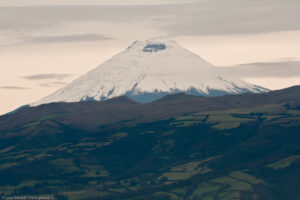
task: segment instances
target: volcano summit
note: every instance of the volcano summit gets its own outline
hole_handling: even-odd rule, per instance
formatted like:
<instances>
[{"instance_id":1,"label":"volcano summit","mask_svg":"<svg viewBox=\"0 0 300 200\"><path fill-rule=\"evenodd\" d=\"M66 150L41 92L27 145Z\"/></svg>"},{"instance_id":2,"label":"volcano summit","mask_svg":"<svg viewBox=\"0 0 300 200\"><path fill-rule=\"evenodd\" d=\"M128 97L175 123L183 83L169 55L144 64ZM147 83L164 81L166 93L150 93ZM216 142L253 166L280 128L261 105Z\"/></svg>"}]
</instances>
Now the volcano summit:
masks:
<instances>
[{"instance_id":1,"label":"volcano summit","mask_svg":"<svg viewBox=\"0 0 300 200\"><path fill-rule=\"evenodd\" d=\"M216 67L206 61L197 55L182 47L174 41L163 40L153 39L155 40L139 41L135 42L125 50L91 71L75 80L71 83L52 94L31 105L37 105L55 102L77 102L91 100L101 101L119 96L127 96L136 101L144 103L156 100L166 95L183 92L187 94L202 96L219 96L227 94L254 93L267 92L267 89L251 84L237 78L228 76L222 72Z\"/></svg>"}]
</instances>

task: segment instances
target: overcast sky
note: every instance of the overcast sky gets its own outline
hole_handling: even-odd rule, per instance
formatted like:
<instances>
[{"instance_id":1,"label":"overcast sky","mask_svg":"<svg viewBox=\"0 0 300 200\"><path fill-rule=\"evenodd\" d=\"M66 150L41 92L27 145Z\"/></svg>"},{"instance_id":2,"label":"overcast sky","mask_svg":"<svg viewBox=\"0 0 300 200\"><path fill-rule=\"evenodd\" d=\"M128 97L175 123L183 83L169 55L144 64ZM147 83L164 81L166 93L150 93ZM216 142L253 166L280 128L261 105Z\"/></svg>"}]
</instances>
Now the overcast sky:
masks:
<instances>
[{"instance_id":1,"label":"overcast sky","mask_svg":"<svg viewBox=\"0 0 300 200\"><path fill-rule=\"evenodd\" d=\"M0 115L25 104L36 101L62 87L70 81L92 69L119 52L123 50L134 41L158 37L163 37L176 40L183 46L198 54L212 64L220 66L230 74L241 77L250 82L272 89L279 89L300 83L300 22L300 0L295 0L129 0L0 0Z\"/></svg>"}]
</instances>

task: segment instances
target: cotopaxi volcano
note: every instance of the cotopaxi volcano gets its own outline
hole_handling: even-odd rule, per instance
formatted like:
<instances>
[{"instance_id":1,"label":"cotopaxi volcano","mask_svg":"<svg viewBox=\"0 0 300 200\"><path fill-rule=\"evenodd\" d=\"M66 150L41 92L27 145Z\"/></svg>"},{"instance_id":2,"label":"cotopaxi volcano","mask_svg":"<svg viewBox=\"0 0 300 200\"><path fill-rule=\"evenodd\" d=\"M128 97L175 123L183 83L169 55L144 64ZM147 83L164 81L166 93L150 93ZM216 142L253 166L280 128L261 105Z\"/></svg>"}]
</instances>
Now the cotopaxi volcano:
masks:
<instances>
[{"instance_id":1,"label":"cotopaxi volcano","mask_svg":"<svg viewBox=\"0 0 300 200\"><path fill-rule=\"evenodd\" d=\"M174 41L153 39L145 41L136 41L124 51L120 53L93 70L75 80L70 84L50 95L31 105L37 105L55 102L75 102L91 100L101 101L119 96L127 96L139 102L150 102L158 99L166 95L183 92L189 94L203 96L220 96L226 94L236 94L248 92L256 93L269 91L267 89L248 83L242 80L223 73L218 68L207 62L199 56L182 47Z\"/></svg>"}]
</instances>

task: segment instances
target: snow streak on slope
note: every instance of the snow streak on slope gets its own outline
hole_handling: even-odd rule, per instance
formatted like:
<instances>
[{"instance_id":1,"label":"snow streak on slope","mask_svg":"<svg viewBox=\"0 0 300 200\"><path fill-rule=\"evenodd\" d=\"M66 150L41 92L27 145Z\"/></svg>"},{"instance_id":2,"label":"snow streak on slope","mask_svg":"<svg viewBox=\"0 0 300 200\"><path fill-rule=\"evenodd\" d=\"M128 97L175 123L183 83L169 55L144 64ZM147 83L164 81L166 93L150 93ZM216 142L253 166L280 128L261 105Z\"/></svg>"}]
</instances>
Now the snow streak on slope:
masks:
<instances>
[{"instance_id":1,"label":"snow streak on slope","mask_svg":"<svg viewBox=\"0 0 300 200\"><path fill-rule=\"evenodd\" d=\"M154 40L136 41L124 51L114 57L85 75L77 79L70 84L38 102L32 105L36 105L54 102L76 102L90 100L98 100L100 101L119 96L126 95L140 102L149 102L157 99L167 94L182 92L190 94L208 96L217 96L227 94L235 94L247 92L264 92L269 90L251 84L237 78L229 77L221 72L215 67L207 62L197 55L183 48L174 41Z\"/></svg>"}]
</instances>

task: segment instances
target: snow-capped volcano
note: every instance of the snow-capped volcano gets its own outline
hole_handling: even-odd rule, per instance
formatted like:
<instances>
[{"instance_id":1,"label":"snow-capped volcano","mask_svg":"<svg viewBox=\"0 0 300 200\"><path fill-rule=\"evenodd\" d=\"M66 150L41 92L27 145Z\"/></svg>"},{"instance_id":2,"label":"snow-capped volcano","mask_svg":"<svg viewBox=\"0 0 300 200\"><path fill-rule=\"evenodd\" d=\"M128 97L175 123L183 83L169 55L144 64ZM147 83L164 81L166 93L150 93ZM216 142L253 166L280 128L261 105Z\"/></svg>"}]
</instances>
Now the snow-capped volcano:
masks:
<instances>
[{"instance_id":1,"label":"snow-capped volcano","mask_svg":"<svg viewBox=\"0 0 300 200\"><path fill-rule=\"evenodd\" d=\"M50 95L32 105L36 105L54 102L76 102L90 100L96 100L100 101L119 96L125 95L139 102L149 102L160 98L165 95L175 93L184 92L188 94L207 96L217 96L227 94L235 94L249 92L255 93L268 91L267 89L253 85L242 80L228 76L222 73L218 68L207 62L197 55L183 48L174 41L156 40L138 41L135 42L125 50L91 71L75 80L70 84Z\"/></svg>"}]
</instances>

